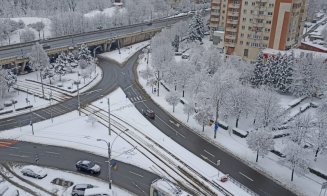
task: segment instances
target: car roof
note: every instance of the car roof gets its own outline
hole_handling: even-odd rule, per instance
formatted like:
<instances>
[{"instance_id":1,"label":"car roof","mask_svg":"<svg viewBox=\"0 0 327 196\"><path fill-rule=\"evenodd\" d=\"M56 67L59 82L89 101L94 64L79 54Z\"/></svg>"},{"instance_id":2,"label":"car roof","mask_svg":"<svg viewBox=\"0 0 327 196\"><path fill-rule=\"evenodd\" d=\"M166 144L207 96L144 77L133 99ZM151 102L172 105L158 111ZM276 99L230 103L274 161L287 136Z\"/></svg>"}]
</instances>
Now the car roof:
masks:
<instances>
[{"instance_id":1,"label":"car roof","mask_svg":"<svg viewBox=\"0 0 327 196\"><path fill-rule=\"evenodd\" d=\"M75 187L78 188L87 188L88 185L91 185L89 184L76 184Z\"/></svg>"},{"instance_id":2,"label":"car roof","mask_svg":"<svg viewBox=\"0 0 327 196\"><path fill-rule=\"evenodd\" d=\"M88 160L87 160L82 160L81 163L84 164L88 164L92 162Z\"/></svg>"},{"instance_id":3,"label":"car roof","mask_svg":"<svg viewBox=\"0 0 327 196\"><path fill-rule=\"evenodd\" d=\"M105 194L110 195L109 192L109 190L105 188L98 187L94 188L86 189L84 193L85 196L99 194Z\"/></svg>"}]
</instances>

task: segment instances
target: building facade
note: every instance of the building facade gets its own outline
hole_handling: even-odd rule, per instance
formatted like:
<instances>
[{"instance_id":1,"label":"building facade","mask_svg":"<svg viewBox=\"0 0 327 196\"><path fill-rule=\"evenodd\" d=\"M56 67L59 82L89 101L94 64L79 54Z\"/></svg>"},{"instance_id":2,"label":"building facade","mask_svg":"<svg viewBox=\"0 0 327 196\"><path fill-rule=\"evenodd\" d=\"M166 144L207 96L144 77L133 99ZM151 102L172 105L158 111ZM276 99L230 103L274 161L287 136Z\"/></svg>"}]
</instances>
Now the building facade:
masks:
<instances>
[{"instance_id":1,"label":"building facade","mask_svg":"<svg viewBox=\"0 0 327 196\"><path fill-rule=\"evenodd\" d=\"M230 55L234 54L250 60L255 59L259 51L264 48L269 48L281 50L286 50L300 45L304 22L306 18L307 4L307 0L212 0L211 4L210 27L212 31L223 28L225 32L224 43L224 50L226 54Z\"/></svg>"}]
</instances>

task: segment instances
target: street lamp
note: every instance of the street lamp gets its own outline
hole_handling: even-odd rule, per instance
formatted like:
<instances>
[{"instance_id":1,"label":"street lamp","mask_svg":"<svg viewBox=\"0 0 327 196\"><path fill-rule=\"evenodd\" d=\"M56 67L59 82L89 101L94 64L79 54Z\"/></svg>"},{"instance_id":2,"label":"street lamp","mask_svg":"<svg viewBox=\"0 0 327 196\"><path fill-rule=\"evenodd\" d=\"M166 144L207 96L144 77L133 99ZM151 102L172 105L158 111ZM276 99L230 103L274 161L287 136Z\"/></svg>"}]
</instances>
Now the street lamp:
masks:
<instances>
[{"instance_id":1,"label":"street lamp","mask_svg":"<svg viewBox=\"0 0 327 196\"><path fill-rule=\"evenodd\" d=\"M111 190L112 181L111 170L111 155L112 147L115 141L121 134L126 132L127 131L129 130L127 129L123 131L118 134L114 139L111 146L110 142L103 139L97 139L97 141L101 141L106 143L107 144L108 152L108 176L109 190Z\"/></svg>"}]
</instances>

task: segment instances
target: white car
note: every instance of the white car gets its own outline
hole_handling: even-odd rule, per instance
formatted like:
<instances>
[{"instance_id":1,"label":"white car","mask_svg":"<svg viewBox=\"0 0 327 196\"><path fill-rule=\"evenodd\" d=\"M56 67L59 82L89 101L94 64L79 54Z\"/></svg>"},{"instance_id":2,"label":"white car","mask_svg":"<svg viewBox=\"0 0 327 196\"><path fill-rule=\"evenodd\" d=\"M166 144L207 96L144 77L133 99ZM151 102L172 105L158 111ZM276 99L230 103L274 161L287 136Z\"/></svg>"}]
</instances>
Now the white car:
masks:
<instances>
[{"instance_id":1,"label":"white car","mask_svg":"<svg viewBox=\"0 0 327 196\"><path fill-rule=\"evenodd\" d=\"M21 172L23 175L39 179L41 179L47 176L47 173L41 168L37 166L33 166L32 165L28 166L24 166L21 171Z\"/></svg>"},{"instance_id":2,"label":"white car","mask_svg":"<svg viewBox=\"0 0 327 196\"><path fill-rule=\"evenodd\" d=\"M84 196L111 196L110 191L111 190L103 188L97 187L95 188L85 189Z\"/></svg>"}]
</instances>

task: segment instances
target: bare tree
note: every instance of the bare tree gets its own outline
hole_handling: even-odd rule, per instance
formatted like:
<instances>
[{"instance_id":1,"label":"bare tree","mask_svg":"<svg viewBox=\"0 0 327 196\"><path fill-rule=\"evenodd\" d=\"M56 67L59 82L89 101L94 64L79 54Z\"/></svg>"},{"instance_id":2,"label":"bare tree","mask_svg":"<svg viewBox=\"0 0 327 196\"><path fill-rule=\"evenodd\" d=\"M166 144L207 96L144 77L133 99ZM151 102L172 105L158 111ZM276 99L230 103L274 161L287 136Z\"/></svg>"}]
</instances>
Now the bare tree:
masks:
<instances>
[{"instance_id":1,"label":"bare tree","mask_svg":"<svg viewBox=\"0 0 327 196\"><path fill-rule=\"evenodd\" d=\"M45 24L41 21L31 24L31 27L35 29L38 33L39 37L39 39L41 39L41 35L40 32L43 31L43 40L44 38L44 32Z\"/></svg>"},{"instance_id":2,"label":"bare tree","mask_svg":"<svg viewBox=\"0 0 327 196\"><path fill-rule=\"evenodd\" d=\"M27 28L23 30L20 34L21 42L30 42L35 40L35 35L33 31L29 29L28 30Z\"/></svg>"},{"instance_id":3,"label":"bare tree","mask_svg":"<svg viewBox=\"0 0 327 196\"><path fill-rule=\"evenodd\" d=\"M173 106L173 113L175 110L175 106L179 103L180 99L178 98L180 98L177 92L175 91L170 92L166 97L166 100L169 104Z\"/></svg>"},{"instance_id":4,"label":"bare tree","mask_svg":"<svg viewBox=\"0 0 327 196\"><path fill-rule=\"evenodd\" d=\"M183 111L186 115L187 113L187 123L189 120L189 116L194 114L195 112L194 104L192 103L184 103L184 106Z\"/></svg>"}]
</instances>

